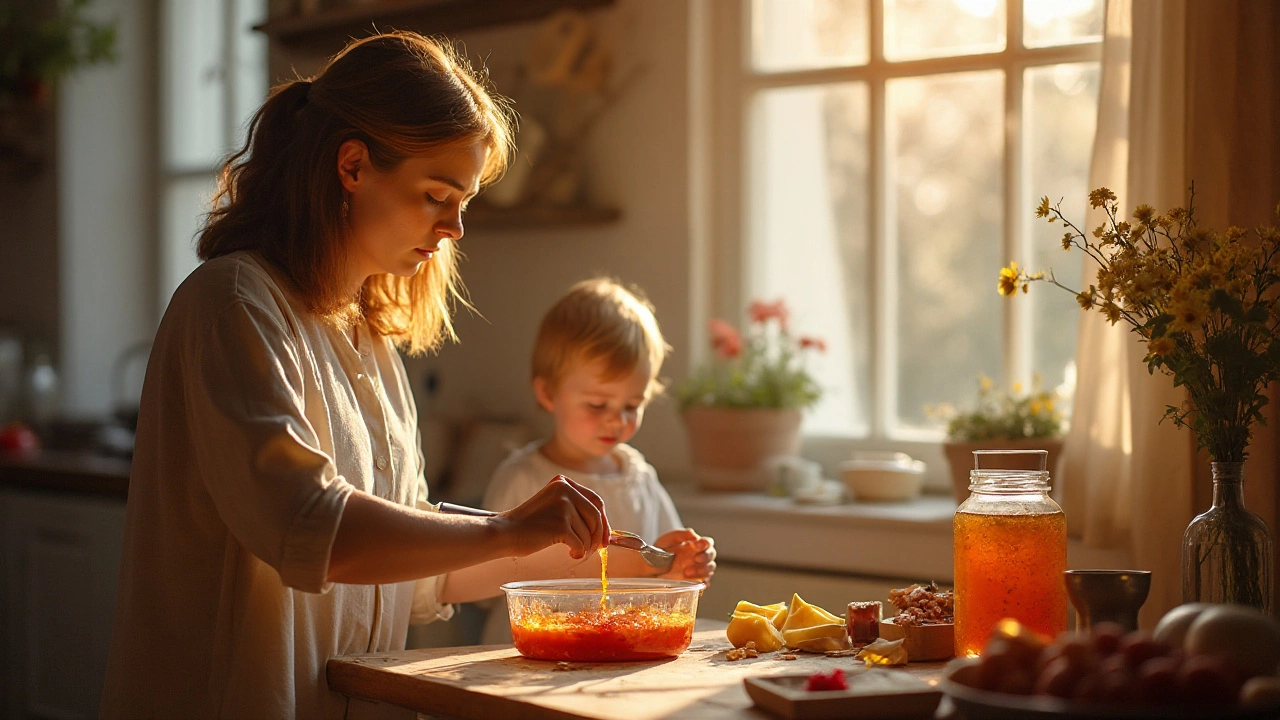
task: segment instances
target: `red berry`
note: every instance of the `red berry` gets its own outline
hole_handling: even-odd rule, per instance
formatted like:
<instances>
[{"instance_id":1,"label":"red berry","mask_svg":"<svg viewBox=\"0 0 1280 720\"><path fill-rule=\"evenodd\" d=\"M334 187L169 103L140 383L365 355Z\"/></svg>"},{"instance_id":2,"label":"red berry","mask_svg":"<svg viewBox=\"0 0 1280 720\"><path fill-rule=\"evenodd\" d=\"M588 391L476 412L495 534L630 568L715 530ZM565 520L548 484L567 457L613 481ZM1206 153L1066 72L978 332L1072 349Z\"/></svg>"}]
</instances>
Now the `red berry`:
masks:
<instances>
[{"instance_id":1,"label":"red berry","mask_svg":"<svg viewBox=\"0 0 1280 720\"><path fill-rule=\"evenodd\" d=\"M839 668L835 668L829 673L824 673L820 672L810 676L807 680L806 687L806 691L836 691L849 689L843 670Z\"/></svg>"}]
</instances>

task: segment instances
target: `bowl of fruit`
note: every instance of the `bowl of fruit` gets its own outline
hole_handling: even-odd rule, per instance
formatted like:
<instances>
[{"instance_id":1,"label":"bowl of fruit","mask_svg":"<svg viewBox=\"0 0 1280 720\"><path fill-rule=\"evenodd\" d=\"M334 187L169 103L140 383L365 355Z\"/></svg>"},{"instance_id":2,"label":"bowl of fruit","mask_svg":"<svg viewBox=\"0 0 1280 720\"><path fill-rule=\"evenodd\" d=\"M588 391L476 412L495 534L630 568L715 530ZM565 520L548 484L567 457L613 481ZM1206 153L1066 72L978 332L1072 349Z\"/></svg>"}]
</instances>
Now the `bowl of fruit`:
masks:
<instances>
[{"instance_id":1,"label":"bowl of fruit","mask_svg":"<svg viewBox=\"0 0 1280 720\"><path fill-rule=\"evenodd\" d=\"M1280 622L1254 609L1231 605L1191 604L1170 610L1153 631L1123 632L1117 624L1101 623L1088 632L1066 633L1050 642L1012 620L1001 620L980 657L954 660L947 668L940 686L965 717L1024 719L1114 718L1118 719L1177 718L1200 720L1211 718L1276 718L1280 713Z\"/></svg>"}]
</instances>

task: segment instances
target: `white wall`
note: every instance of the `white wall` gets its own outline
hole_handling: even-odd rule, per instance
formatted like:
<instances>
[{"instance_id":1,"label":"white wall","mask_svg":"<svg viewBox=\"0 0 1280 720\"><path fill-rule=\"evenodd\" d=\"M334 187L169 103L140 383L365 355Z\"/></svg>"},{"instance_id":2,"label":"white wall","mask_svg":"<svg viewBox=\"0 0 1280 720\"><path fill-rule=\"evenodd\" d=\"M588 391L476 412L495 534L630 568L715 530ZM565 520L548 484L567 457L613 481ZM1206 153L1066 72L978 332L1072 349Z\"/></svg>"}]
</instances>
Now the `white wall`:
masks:
<instances>
[{"instance_id":1,"label":"white wall","mask_svg":"<svg viewBox=\"0 0 1280 720\"><path fill-rule=\"evenodd\" d=\"M598 23L619 29L620 69L642 64L645 72L607 114L590 136L587 184L592 201L622 208L622 221L600 227L529 232L468 230L461 244L468 256L461 273L484 320L463 312L456 325L462 343L447 347L435 358L408 361L410 374L419 387L428 367L439 373L440 395L426 412L452 417L504 417L539 418L529 388L528 359L535 330L543 312L574 282L602 272L641 286L654 303L663 332L674 349L662 375L683 377L689 364L691 228L689 153L689 1L620 0L614 7L592 15ZM643 427L633 442L659 471L682 468L686 461L685 441L673 400L663 398L650 408ZM462 36L470 56L488 54L501 92L502 64L521 57L533 31L532 26Z\"/></svg>"},{"instance_id":2,"label":"white wall","mask_svg":"<svg viewBox=\"0 0 1280 720\"><path fill-rule=\"evenodd\" d=\"M155 3L147 0L99 0L89 7L92 17L117 19L117 62L80 70L60 85L58 97L58 199L62 411L73 416L99 415L113 409L111 366L123 350L152 336L157 322L154 184L154 91Z\"/></svg>"}]
</instances>

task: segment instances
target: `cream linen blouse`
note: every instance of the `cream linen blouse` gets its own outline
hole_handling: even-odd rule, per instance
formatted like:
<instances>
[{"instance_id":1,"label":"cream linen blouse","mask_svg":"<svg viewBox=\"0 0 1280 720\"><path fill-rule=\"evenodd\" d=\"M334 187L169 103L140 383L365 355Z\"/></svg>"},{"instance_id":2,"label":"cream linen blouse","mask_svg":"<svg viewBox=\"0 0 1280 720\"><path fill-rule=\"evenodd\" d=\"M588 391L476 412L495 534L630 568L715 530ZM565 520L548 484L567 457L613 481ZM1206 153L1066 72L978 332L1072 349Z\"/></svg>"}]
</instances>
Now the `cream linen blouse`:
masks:
<instances>
[{"instance_id":1,"label":"cream linen blouse","mask_svg":"<svg viewBox=\"0 0 1280 720\"><path fill-rule=\"evenodd\" d=\"M357 489L406 506L427 507L415 405L402 362L390 341L361 327L355 347L347 335L308 312L281 276L253 254L239 252L203 263L176 291L158 330L147 369L128 496L124 554L102 709L104 718L330 718L413 715L392 706L353 702L327 688L325 664L333 656L403 649L412 608L418 621L448 616L449 610L435 601L441 578L376 586L326 583L330 550L347 498Z\"/></svg>"}]
</instances>

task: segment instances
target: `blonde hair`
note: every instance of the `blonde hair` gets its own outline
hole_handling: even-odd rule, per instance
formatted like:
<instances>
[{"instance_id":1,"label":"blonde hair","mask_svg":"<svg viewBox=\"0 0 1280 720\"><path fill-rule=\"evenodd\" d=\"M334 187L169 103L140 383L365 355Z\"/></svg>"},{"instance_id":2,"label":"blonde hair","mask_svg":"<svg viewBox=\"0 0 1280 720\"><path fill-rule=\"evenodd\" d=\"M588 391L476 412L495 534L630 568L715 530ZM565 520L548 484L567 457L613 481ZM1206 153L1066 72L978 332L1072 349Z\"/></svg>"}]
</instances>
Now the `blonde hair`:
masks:
<instances>
[{"instance_id":1,"label":"blonde hair","mask_svg":"<svg viewBox=\"0 0 1280 720\"><path fill-rule=\"evenodd\" d=\"M577 283L547 311L539 326L532 355L532 378L545 381L552 392L575 365L603 360L605 364L605 380L615 380L635 370L643 358L650 362L650 380L647 390L650 396L661 393L663 387L657 376L669 349L661 333L652 306L639 289L629 290L611 278L597 278Z\"/></svg>"},{"instance_id":2,"label":"blonde hair","mask_svg":"<svg viewBox=\"0 0 1280 720\"><path fill-rule=\"evenodd\" d=\"M485 87L483 79L452 46L411 32L392 32L353 41L312 78L277 86L251 121L245 145L226 161L206 224L199 237L197 253L203 261L245 249L258 252L287 276L310 310L341 325L363 319L375 330L414 354L437 348L446 339L455 339L451 321L452 303L464 300L457 271L458 249L453 242L442 242L434 256L411 277L372 275L353 299L342 286L341 273L347 258L349 237L343 211L344 193L336 168L337 151L346 140L361 140L368 148L373 165L386 173L408 158L482 141L490 150L480 178L482 186L502 177L513 153L514 122L508 101Z\"/></svg>"}]
</instances>

